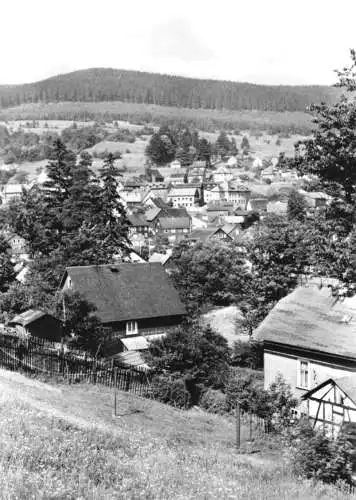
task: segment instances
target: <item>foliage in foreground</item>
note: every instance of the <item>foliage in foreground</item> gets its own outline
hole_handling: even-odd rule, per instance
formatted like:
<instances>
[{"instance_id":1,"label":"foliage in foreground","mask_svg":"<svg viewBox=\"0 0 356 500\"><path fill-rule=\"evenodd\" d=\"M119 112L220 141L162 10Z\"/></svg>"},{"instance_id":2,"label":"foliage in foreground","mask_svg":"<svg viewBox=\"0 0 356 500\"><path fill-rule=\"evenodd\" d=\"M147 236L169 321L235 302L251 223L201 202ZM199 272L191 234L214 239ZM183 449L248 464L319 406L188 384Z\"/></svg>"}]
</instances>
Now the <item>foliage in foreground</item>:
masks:
<instances>
[{"instance_id":1,"label":"foliage in foreground","mask_svg":"<svg viewBox=\"0 0 356 500\"><path fill-rule=\"evenodd\" d=\"M352 480L353 455L351 445L341 433L334 439L328 437L320 430L313 430L308 423L302 422L298 427L294 429L290 436L291 444L289 451L294 474L299 477L321 481L325 483L336 483L341 480L351 484Z\"/></svg>"},{"instance_id":2,"label":"foliage in foreground","mask_svg":"<svg viewBox=\"0 0 356 500\"><path fill-rule=\"evenodd\" d=\"M23 498L47 499L52 498L64 499L79 498L104 499L129 498L213 499L217 498L255 500L266 498L280 500L307 498L311 500L347 500L355 497L331 486L295 480L286 469L260 459L254 464L235 453L233 449L216 443L210 445L197 442L183 445L177 440L153 437L150 432L133 430L130 426L130 419L120 426L118 433L100 431L95 427L79 426L54 417L12 400L3 402L0 406L0 485L1 497L8 500Z\"/></svg>"}]
</instances>

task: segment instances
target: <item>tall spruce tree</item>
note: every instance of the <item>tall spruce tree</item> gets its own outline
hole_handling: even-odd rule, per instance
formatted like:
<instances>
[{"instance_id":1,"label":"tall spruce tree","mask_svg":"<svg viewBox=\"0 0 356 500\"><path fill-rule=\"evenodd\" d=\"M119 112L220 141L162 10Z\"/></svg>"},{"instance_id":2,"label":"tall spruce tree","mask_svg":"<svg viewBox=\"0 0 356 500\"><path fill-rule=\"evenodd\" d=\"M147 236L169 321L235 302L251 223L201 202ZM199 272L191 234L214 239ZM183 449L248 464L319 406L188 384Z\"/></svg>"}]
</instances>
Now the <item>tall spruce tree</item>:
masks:
<instances>
[{"instance_id":1,"label":"tall spruce tree","mask_svg":"<svg viewBox=\"0 0 356 500\"><path fill-rule=\"evenodd\" d=\"M95 231L100 238L100 248L112 255L125 255L128 251L129 244L128 233L128 229L129 225L125 209L120 199L118 188L119 184L117 178L120 174L116 166L113 155L111 153L104 159L104 164L100 172L100 178L102 183L101 194L101 204L98 220Z\"/></svg>"}]
</instances>

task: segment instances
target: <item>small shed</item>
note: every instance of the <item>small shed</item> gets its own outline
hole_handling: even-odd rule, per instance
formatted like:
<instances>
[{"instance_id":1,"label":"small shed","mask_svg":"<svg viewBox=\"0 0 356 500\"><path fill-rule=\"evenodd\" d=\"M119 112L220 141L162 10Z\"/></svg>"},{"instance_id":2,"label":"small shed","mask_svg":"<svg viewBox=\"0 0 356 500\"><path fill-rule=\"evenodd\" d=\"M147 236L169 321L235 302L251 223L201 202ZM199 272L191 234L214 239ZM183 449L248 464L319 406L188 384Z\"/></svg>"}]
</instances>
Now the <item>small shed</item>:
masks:
<instances>
[{"instance_id":1,"label":"small shed","mask_svg":"<svg viewBox=\"0 0 356 500\"><path fill-rule=\"evenodd\" d=\"M9 322L9 326L15 327L19 336L29 337L30 336L36 337L52 341L59 342L62 337L62 326L60 320L51 315L39 310L30 309L16 316Z\"/></svg>"}]
</instances>

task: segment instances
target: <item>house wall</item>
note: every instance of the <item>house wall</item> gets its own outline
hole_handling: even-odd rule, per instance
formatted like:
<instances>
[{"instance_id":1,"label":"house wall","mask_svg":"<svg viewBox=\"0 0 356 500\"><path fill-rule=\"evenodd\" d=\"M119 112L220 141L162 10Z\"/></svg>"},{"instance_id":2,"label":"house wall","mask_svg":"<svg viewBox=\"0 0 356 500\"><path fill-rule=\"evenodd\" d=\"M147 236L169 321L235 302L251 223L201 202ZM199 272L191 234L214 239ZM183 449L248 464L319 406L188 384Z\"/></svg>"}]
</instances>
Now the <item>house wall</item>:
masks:
<instances>
[{"instance_id":1,"label":"house wall","mask_svg":"<svg viewBox=\"0 0 356 500\"><path fill-rule=\"evenodd\" d=\"M265 349L264 356L264 383L266 390L280 373L290 386L293 392L299 398L308 390L298 387L298 380L299 360L303 360L309 361L309 390L330 378L338 378L355 374L356 370L356 362L354 368L350 367L344 366L325 361L325 362L315 360L310 357L289 355L282 353L271 352Z\"/></svg>"},{"instance_id":2,"label":"house wall","mask_svg":"<svg viewBox=\"0 0 356 500\"><path fill-rule=\"evenodd\" d=\"M322 429L332 436L336 436L344 422L356 423L356 404L350 399L346 393L337 386L334 382L330 383L322 387L311 395L301 405L303 413L308 416L310 423L316 428Z\"/></svg>"},{"instance_id":3,"label":"house wall","mask_svg":"<svg viewBox=\"0 0 356 500\"><path fill-rule=\"evenodd\" d=\"M138 326L138 332L134 335L126 335L126 322L118 322L104 325L106 327L112 329L112 334L110 339L106 341L103 350L107 356L108 355L123 351L123 347L120 341L121 338L133 338L136 336L143 336L157 334L166 334L176 329L181 324L183 317L181 316L168 316L166 317L137 320Z\"/></svg>"}]
</instances>

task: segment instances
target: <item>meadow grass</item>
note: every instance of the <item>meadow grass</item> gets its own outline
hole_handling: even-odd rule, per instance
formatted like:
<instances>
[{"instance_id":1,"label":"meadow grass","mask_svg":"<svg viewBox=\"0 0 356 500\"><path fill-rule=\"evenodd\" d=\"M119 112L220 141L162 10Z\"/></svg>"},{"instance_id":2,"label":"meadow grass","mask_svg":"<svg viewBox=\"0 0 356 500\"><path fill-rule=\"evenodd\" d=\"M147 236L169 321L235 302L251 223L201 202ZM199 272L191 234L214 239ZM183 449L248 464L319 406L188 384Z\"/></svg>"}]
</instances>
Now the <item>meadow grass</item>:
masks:
<instances>
[{"instance_id":1,"label":"meadow grass","mask_svg":"<svg viewBox=\"0 0 356 500\"><path fill-rule=\"evenodd\" d=\"M240 454L223 440L206 439L204 433L199 434L199 419L202 427L206 427L206 417L198 412L184 414L162 405L119 394L120 411L141 408L140 416L114 419L101 407L101 426L95 418L104 400L101 388L49 386L33 381L21 382L21 376L11 375L8 379L2 371L0 379L0 499L7 499L204 499L244 499L248 500L277 499L348 499L355 498L345 491L328 486L297 480L290 475L288 466L281 460L276 460L274 456ZM186 425L188 439L178 439L184 435L174 433L174 416L181 430ZM215 416L212 421L214 426L225 425L225 420ZM173 429L171 433L156 430L169 426ZM93 410L87 405L90 401L98 407Z\"/></svg>"}]
</instances>

